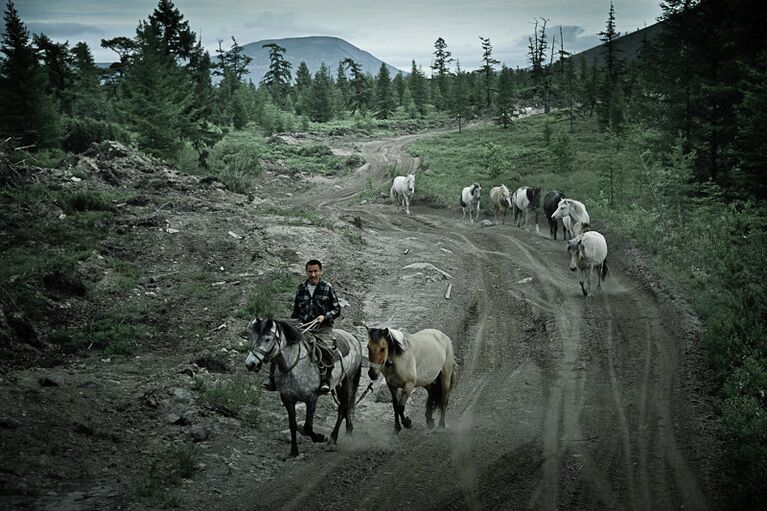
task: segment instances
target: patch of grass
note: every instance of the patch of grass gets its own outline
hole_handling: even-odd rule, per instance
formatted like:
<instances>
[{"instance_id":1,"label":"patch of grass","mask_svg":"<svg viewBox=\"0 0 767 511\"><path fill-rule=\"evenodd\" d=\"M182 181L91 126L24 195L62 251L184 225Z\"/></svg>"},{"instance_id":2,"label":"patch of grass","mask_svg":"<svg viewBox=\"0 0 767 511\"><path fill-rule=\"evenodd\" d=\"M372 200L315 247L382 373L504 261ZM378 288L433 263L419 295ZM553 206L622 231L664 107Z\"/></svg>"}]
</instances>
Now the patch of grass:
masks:
<instances>
[{"instance_id":1,"label":"patch of grass","mask_svg":"<svg viewBox=\"0 0 767 511\"><path fill-rule=\"evenodd\" d=\"M0 197L5 201L29 205L51 200L55 194L48 186L38 183L26 183L19 186L13 187L5 187L0 190Z\"/></svg>"},{"instance_id":2,"label":"patch of grass","mask_svg":"<svg viewBox=\"0 0 767 511\"><path fill-rule=\"evenodd\" d=\"M59 193L59 198L65 211L69 213L93 211L113 211L114 207L113 200L117 199L118 194L105 192L100 193L82 190L76 191L64 191Z\"/></svg>"},{"instance_id":3,"label":"patch of grass","mask_svg":"<svg viewBox=\"0 0 767 511\"><path fill-rule=\"evenodd\" d=\"M263 207L258 210L264 214L285 217L287 225L313 225L332 229L333 225L331 221L312 210L287 208Z\"/></svg>"},{"instance_id":4,"label":"patch of grass","mask_svg":"<svg viewBox=\"0 0 767 511\"><path fill-rule=\"evenodd\" d=\"M379 198L382 195L388 195L391 184L389 183L382 183L378 185L374 184L371 178L368 178L365 186L362 191L357 194L349 203L355 203L364 200L371 200Z\"/></svg>"},{"instance_id":5,"label":"patch of grass","mask_svg":"<svg viewBox=\"0 0 767 511\"><path fill-rule=\"evenodd\" d=\"M340 230L343 237L351 243L358 245L366 245L366 242L363 236L363 232L359 229L351 227L345 227Z\"/></svg>"},{"instance_id":6,"label":"patch of grass","mask_svg":"<svg viewBox=\"0 0 767 511\"><path fill-rule=\"evenodd\" d=\"M196 445L184 443L170 446L167 451L156 456L146 471L146 478L143 485L139 490L139 494L151 502L152 506L164 509L180 507L181 502L178 497L168 492L167 486L179 486L184 479L191 479L198 470L201 451Z\"/></svg>"},{"instance_id":7,"label":"patch of grass","mask_svg":"<svg viewBox=\"0 0 767 511\"><path fill-rule=\"evenodd\" d=\"M298 285L298 279L286 272L275 272L264 276L257 283L245 306L235 314L238 318L249 319L256 317L275 317L288 308L292 302L292 296Z\"/></svg>"},{"instance_id":8,"label":"patch of grass","mask_svg":"<svg viewBox=\"0 0 767 511\"><path fill-rule=\"evenodd\" d=\"M142 323L130 323L111 317L107 317L98 320L84 327L65 329L54 332L49 339L52 343L60 345L66 352L75 352L90 348L102 349L106 355L132 355L135 351L137 340L147 335L150 331L149 327Z\"/></svg>"},{"instance_id":9,"label":"patch of grass","mask_svg":"<svg viewBox=\"0 0 767 511\"><path fill-rule=\"evenodd\" d=\"M168 280L177 283L179 293L184 297L204 299L212 296L213 290L210 285L208 276L203 271L196 271L182 272L167 276Z\"/></svg>"},{"instance_id":10,"label":"patch of grass","mask_svg":"<svg viewBox=\"0 0 767 511\"><path fill-rule=\"evenodd\" d=\"M203 403L208 407L224 415L246 419L253 424L257 420L258 412L257 408L260 402L261 394L260 386L255 384L245 373L236 373L230 377L224 377L217 381L210 381L200 380L197 384Z\"/></svg>"}]
</instances>

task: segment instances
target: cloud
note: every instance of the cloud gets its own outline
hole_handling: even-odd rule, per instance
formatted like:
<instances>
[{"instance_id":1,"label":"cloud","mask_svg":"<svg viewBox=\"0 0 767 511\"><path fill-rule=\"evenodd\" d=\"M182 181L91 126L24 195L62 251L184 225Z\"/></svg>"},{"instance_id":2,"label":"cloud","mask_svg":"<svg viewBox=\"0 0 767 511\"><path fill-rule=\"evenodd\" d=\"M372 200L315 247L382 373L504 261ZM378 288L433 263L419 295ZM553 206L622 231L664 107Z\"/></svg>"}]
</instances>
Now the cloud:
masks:
<instances>
[{"instance_id":1,"label":"cloud","mask_svg":"<svg viewBox=\"0 0 767 511\"><path fill-rule=\"evenodd\" d=\"M30 32L36 34L44 34L55 39L60 38L64 39L75 38L82 38L88 36L101 36L106 35L105 31L99 27L91 25L65 22L61 23L30 22L27 26Z\"/></svg>"}]
</instances>

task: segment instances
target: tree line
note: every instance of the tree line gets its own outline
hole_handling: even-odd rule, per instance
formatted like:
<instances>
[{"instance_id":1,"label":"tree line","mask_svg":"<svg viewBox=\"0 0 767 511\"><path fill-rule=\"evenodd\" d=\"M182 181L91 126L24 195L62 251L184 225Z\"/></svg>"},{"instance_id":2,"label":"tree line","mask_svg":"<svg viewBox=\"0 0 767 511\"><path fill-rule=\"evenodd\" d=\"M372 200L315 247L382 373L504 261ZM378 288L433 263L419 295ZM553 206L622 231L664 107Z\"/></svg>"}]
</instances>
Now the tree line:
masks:
<instances>
[{"instance_id":1,"label":"tree line","mask_svg":"<svg viewBox=\"0 0 767 511\"><path fill-rule=\"evenodd\" d=\"M381 119L422 117L444 113L459 120L488 115L507 128L525 105L560 111L572 120L579 116L595 116L601 129L620 135L628 126L643 123L661 127L668 150L681 139L684 153L694 158L695 178L701 182L712 182L734 197L766 197L767 185L764 175L767 154L764 135L766 52L758 43L761 11L755 0L736 0L725 5L722 0L669 0L661 3L662 34L644 43L638 58L629 61L621 55L612 3L601 36L604 57L599 62L572 55L565 47L562 32L549 34L548 18L537 19L528 46L528 68L512 70L494 58L490 38L479 37L482 58L480 69L466 72L452 55L444 38L435 40L432 64L425 70L413 60L410 71L392 77L384 64L375 76L363 72L360 64L347 57L334 70L323 64L313 75L303 61L294 71L281 46L269 43L269 70L258 85L246 80L251 59L233 37L226 48L222 40L212 57L171 0L160 0L152 13L138 24L135 36L102 40L101 45L114 51L119 59L107 69L98 68L86 43L56 43L44 34L30 35L11 0L6 7L0 61L0 137L19 137L24 145L82 151L91 141L103 138L130 140L148 152L172 159L184 144L191 144L204 167L209 148L229 129L240 129L251 123L270 132L358 116Z\"/></svg>"}]
</instances>

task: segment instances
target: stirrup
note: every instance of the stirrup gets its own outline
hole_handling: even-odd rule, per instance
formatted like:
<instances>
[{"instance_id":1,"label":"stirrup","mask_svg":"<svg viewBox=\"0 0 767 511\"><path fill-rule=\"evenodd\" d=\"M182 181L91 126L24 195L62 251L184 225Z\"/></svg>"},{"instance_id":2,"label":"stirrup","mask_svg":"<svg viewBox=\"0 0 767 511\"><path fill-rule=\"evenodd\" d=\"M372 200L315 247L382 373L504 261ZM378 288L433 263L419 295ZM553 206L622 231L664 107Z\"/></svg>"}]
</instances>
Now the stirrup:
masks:
<instances>
[{"instance_id":1,"label":"stirrup","mask_svg":"<svg viewBox=\"0 0 767 511\"><path fill-rule=\"evenodd\" d=\"M330 385L329 381L321 381L319 389L319 393L322 394L328 394L330 391Z\"/></svg>"}]
</instances>

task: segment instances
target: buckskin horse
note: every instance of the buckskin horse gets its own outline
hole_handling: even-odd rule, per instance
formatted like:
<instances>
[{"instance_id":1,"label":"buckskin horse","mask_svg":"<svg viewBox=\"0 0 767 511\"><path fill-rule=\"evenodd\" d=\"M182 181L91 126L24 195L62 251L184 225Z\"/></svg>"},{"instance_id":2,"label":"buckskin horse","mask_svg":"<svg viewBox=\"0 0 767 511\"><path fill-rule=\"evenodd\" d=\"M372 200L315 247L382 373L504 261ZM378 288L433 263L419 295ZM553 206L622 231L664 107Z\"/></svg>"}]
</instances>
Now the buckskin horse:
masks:
<instances>
[{"instance_id":1,"label":"buckskin horse","mask_svg":"<svg viewBox=\"0 0 767 511\"><path fill-rule=\"evenodd\" d=\"M325 442L327 437L313 431L313 419L319 394L320 370L312 355L314 348L305 337L298 322L256 318L248 324L247 333L252 344L245 362L247 369L257 372L265 362L275 361L274 381L288 415L291 438L291 455L295 457L298 453L296 434L297 428L295 406L297 402L304 402L306 406L306 415L303 434L310 436L313 442ZM337 419L330 438L336 444L341 423L345 419L347 435L353 432L352 418L361 371L362 357L362 343L353 335L343 330L332 329L342 357L334 363L330 386L335 390L338 400Z\"/></svg>"},{"instance_id":2,"label":"buckskin horse","mask_svg":"<svg viewBox=\"0 0 767 511\"><path fill-rule=\"evenodd\" d=\"M405 406L415 387L424 387L427 391L426 422L429 429L434 427L433 412L436 407L440 408L440 427L445 428L445 417L451 391L453 387L456 364L452 342L447 335L437 329L425 329L410 335L391 328L368 328L368 355L370 364L369 377L373 380L382 374L391 393L395 420L395 431L399 433L402 427L412 428L412 420L405 415ZM401 396L397 390L402 389Z\"/></svg>"}]
</instances>

